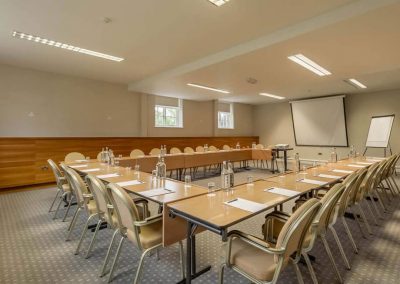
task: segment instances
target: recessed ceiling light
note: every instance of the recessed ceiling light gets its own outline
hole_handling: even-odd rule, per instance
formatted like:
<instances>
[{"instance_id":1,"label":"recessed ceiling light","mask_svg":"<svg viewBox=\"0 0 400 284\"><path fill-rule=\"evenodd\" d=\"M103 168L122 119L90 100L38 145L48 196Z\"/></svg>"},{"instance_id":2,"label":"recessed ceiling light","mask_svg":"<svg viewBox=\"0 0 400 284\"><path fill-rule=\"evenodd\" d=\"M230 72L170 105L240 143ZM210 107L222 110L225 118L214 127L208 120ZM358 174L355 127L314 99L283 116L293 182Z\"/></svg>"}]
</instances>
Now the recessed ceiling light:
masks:
<instances>
[{"instance_id":1,"label":"recessed ceiling light","mask_svg":"<svg viewBox=\"0 0 400 284\"><path fill-rule=\"evenodd\" d=\"M345 82L346 82L357 88L359 88L364 89L368 87L366 86L357 80L352 78L352 79L345 80Z\"/></svg>"},{"instance_id":2,"label":"recessed ceiling light","mask_svg":"<svg viewBox=\"0 0 400 284\"><path fill-rule=\"evenodd\" d=\"M201 88L204 89L218 92L226 94L229 94L230 92L226 90L218 89L206 86L190 83L189 83L186 85L193 87Z\"/></svg>"},{"instance_id":3,"label":"recessed ceiling light","mask_svg":"<svg viewBox=\"0 0 400 284\"><path fill-rule=\"evenodd\" d=\"M124 58L122 58L102 53L82 48L73 46L71 45L47 39L36 36L14 31L12 35L16 38L23 39L34 42L39 43L45 44L51 46L69 50L89 55L99 57L101 58L110 60L120 62L124 60Z\"/></svg>"},{"instance_id":4,"label":"recessed ceiling light","mask_svg":"<svg viewBox=\"0 0 400 284\"><path fill-rule=\"evenodd\" d=\"M297 54L297 55L290 56L287 58L298 64L311 71L320 76L332 75L331 74L328 70L327 70L316 63L305 56L301 54Z\"/></svg>"},{"instance_id":5,"label":"recessed ceiling light","mask_svg":"<svg viewBox=\"0 0 400 284\"><path fill-rule=\"evenodd\" d=\"M219 7L227 3L228 2L230 1L228 0L207 0L210 2Z\"/></svg>"},{"instance_id":6,"label":"recessed ceiling light","mask_svg":"<svg viewBox=\"0 0 400 284\"><path fill-rule=\"evenodd\" d=\"M282 100L286 98L284 97L275 95L267 93L259 93L259 95L269 97L276 99Z\"/></svg>"}]
</instances>

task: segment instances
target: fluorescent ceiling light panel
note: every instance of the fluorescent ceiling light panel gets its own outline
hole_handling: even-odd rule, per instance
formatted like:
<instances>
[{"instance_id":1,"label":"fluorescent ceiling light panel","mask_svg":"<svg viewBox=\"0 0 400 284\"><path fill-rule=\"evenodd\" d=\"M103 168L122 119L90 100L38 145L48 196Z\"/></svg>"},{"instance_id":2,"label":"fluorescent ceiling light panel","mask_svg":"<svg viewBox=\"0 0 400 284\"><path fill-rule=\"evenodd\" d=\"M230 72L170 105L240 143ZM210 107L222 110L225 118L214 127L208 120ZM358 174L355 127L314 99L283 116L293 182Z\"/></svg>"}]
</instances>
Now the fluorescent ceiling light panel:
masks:
<instances>
[{"instance_id":1,"label":"fluorescent ceiling light panel","mask_svg":"<svg viewBox=\"0 0 400 284\"><path fill-rule=\"evenodd\" d=\"M190 83L189 83L186 85L193 87L201 88L204 89L218 92L226 94L229 94L230 92L226 90L223 90L210 87L196 84Z\"/></svg>"},{"instance_id":2,"label":"fluorescent ceiling light panel","mask_svg":"<svg viewBox=\"0 0 400 284\"><path fill-rule=\"evenodd\" d=\"M228 0L207 0L210 2L219 7L227 3L228 2L230 1Z\"/></svg>"},{"instance_id":3,"label":"fluorescent ceiling light panel","mask_svg":"<svg viewBox=\"0 0 400 284\"><path fill-rule=\"evenodd\" d=\"M364 89L368 87L366 86L357 80L352 78L353 79L348 79L348 81L347 82L354 86L358 88Z\"/></svg>"},{"instance_id":4,"label":"fluorescent ceiling light panel","mask_svg":"<svg viewBox=\"0 0 400 284\"><path fill-rule=\"evenodd\" d=\"M316 63L305 56L301 54L297 54L297 55L290 56L287 58L307 69L311 71L320 76L324 76L331 75L331 73L327 70Z\"/></svg>"},{"instance_id":5,"label":"fluorescent ceiling light panel","mask_svg":"<svg viewBox=\"0 0 400 284\"><path fill-rule=\"evenodd\" d=\"M122 58L102 53L82 48L63 43L47 39L32 35L14 31L12 35L16 38L23 39L34 42L39 43L45 44L51 46L60 48L72 51L81 53L106 59L114 61L120 62L124 60L124 58Z\"/></svg>"},{"instance_id":6,"label":"fluorescent ceiling light panel","mask_svg":"<svg viewBox=\"0 0 400 284\"><path fill-rule=\"evenodd\" d=\"M259 93L259 95L268 97L281 100L285 99L285 97L275 95L267 93Z\"/></svg>"}]
</instances>

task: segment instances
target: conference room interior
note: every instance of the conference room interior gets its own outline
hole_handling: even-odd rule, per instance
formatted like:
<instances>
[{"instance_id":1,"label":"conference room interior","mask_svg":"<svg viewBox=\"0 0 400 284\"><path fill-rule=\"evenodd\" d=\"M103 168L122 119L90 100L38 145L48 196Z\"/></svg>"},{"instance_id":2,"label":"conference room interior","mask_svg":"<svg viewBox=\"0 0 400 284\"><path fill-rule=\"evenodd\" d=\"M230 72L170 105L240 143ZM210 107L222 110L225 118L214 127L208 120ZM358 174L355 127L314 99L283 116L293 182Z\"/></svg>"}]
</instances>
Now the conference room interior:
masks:
<instances>
[{"instance_id":1,"label":"conference room interior","mask_svg":"<svg viewBox=\"0 0 400 284\"><path fill-rule=\"evenodd\" d=\"M400 181L399 174L400 144L400 30L400 0L394 0L256 0L48 1L0 0L0 283L328 283L400 283Z\"/></svg>"}]
</instances>

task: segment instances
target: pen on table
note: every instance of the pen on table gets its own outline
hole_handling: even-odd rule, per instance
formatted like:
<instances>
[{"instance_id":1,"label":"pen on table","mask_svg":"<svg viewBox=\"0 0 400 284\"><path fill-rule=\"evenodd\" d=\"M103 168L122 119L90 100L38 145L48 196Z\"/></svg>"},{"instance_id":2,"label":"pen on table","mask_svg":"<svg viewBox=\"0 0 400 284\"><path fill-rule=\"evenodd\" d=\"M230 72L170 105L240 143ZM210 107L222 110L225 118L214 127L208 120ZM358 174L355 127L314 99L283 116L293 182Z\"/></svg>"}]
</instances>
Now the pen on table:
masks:
<instances>
[{"instance_id":1,"label":"pen on table","mask_svg":"<svg viewBox=\"0 0 400 284\"><path fill-rule=\"evenodd\" d=\"M238 200L237 198L226 202L227 203L231 203Z\"/></svg>"}]
</instances>

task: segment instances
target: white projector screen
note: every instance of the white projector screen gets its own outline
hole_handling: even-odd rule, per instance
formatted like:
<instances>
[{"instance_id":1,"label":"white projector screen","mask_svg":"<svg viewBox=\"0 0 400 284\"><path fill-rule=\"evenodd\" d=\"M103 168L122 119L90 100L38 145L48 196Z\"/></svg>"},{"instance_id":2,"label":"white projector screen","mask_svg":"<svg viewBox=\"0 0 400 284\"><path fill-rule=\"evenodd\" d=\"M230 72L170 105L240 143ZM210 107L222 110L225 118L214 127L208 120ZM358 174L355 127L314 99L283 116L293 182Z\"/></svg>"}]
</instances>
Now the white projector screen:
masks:
<instances>
[{"instance_id":1,"label":"white projector screen","mask_svg":"<svg viewBox=\"0 0 400 284\"><path fill-rule=\"evenodd\" d=\"M382 116L372 117L366 144L366 148L367 147L387 148L389 141L392 127L395 115L389 115L387 116Z\"/></svg>"},{"instance_id":2,"label":"white projector screen","mask_svg":"<svg viewBox=\"0 0 400 284\"><path fill-rule=\"evenodd\" d=\"M336 96L330 97L295 101L290 102L291 106L293 124L296 146L331 146L344 147L348 146L344 102L344 96Z\"/></svg>"}]
</instances>

